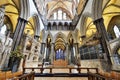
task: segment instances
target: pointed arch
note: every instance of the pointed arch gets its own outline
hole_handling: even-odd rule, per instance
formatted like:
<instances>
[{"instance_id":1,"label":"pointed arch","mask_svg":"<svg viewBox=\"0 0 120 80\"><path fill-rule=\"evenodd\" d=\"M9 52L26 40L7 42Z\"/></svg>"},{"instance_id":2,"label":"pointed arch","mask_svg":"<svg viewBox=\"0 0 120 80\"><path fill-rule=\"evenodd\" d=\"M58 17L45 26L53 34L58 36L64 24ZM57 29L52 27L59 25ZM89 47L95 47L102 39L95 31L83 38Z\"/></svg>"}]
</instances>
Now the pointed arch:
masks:
<instances>
[{"instance_id":1,"label":"pointed arch","mask_svg":"<svg viewBox=\"0 0 120 80\"><path fill-rule=\"evenodd\" d=\"M116 25L119 29L120 32L120 15L116 15L118 16L113 16L109 22L107 29L107 31L109 34L109 38L112 39L116 38L115 31L114 33L114 28Z\"/></svg>"},{"instance_id":2,"label":"pointed arch","mask_svg":"<svg viewBox=\"0 0 120 80\"><path fill-rule=\"evenodd\" d=\"M10 16L5 15L4 18L5 16L4 20L4 24L8 27L6 28L9 29L12 33L13 31L13 24L10 18L8 17Z\"/></svg>"},{"instance_id":3,"label":"pointed arch","mask_svg":"<svg viewBox=\"0 0 120 80\"><path fill-rule=\"evenodd\" d=\"M55 36L53 40L53 44L54 43L57 37L60 36L61 36L61 39L62 37L65 42L66 44L66 38L65 34L61 33L63 32L58 32Z\"/></svg>"},{"instance_id":4,"label":"pointed arch","mask_svg":"<svg viewBox=\"0 0 120 80\"><path fill-rule=\"evenodd\" d=\"M83 14L81 18L80 27L80 32L81 36L84 36L86 33L86 28L85 24L86 26L86 21L88 17L92 18L91 14L87 12Z\"/></svg>"},{"instance_id":5,"label":"pointed arch","mask_svg":"<svg viewBox=\"0 0 120 80\"><path fill-rule=\"evenodd\" d=\"M39 15L35 14L33 16L35 27L35 35L41 36L40 35L40 22L38 21L40 21L38 16Z\"/></svg>"},{"instance_id":6,"label":"pointed arch","mask_svg":"<svg viewBox=\"0 0 120 80\"><path fill-rule=\"evenodd\" d=\"M72 31L70 31L67 37L67 42L69 42L69 39L72 38L74 42L73 43L77 42L76 41L74 34Z\"/></svg>"},{"instance_id":7,"label":"pointed arch","mask_svg":"<svg viewBox=\"0 0 120 80\"><path fill-rule=\"evenodd\" d=\"M65 43L66 43L63 37L64 36L58 33L55 40L55 47L54 45L55 51L62 49L61 50L65 51L66 48Z\"/></svg>"}]
</instances>

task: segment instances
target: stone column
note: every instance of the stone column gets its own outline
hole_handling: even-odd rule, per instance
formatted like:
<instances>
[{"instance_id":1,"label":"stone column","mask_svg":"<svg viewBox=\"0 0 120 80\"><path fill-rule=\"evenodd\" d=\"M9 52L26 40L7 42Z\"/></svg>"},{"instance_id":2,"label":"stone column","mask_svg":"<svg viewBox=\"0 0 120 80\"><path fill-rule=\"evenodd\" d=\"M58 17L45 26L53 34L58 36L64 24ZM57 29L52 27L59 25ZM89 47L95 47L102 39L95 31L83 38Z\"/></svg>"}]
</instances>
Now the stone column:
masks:
<instances>
[{"instance_id":1,"label":"stone column","mask_svg":"<svg viewBox=\"0 0 120 80\"><path fill-rule=\"evenodd\" d=\"M77 57L78 54L77 43L74 43L75 51L75 56Z\"/></svg>"},{"instance_id":2,"label":"stone column","mask_svg":"<svg viewBox=\"0 0 120 80\"><path fill-rule=\"evenodd\" d=\"M23 64L24 64L23 61L25 60L21 59L18 69L18 71L23 71ZM24 67L25 67L26 66L24 66Z\"/></svg>"},{"instance_id":3,"label":"stone column","mask_svg":"<svg viewBox=\"0 0 120 80\"><path fill-rule=\"evenodd\" d=\"M54 56L54 44L52 42L51 47L51 53L50 54L51 64L53 64L54 58L53 60Z\"/></svg>"},{"instance_id":4,"label":"stone column","mask_svg":"<svg viewBox=\"0 0 120 80\"><path fill-rule=\"evenodd\" d=\"M53 30L53 22L51 22L51 29L49 30Z\"/></svg>"},{"instance_id":5,"label":"stone column","mask_svg":"<svg viewBox=\"0 0 120 80\"><path fill-rule=\"evenodd\" d=\"M7 51L8 53L8 50L6 49L3 54L3 56L2 60L0 64L0 68L3 69L4 69L4 67L6 63L6 59L8 55Z\"/></svg>"},{"instance_id":6,"label":"stone column","mask_svg":"<svg viewBox=\"0 0 120 80\"><path fill-rule=\"evenodd\" d=\"M54 46L54 44L56 43L53 43L53 63L55 61L56 53L54 49L55 44Z\"/></svg>"},{"instance_id":7,"label":"stone column","mask_svg":"<svg viewBox=\"0 0 120 80\"><path fill-rule=\"evenodd\" d=\"M12 50L13 52L20 43L21 39L23 35L24 29L27 22L25 19L19 17L18 20L18 22L14 33L13 40Z\"/></svg>"},{"instance_id":8,"label":"stone column","mask_svg":"<svg viewBox=\"0 0 120 80\"><path fill-rule=\"evenodd\" d=\"M20 45L20 42L23 35L24 29L27 22L25 19L19 17L18 19L17 25L14 33L14 36L13 36L13 44L12 44L12 49L11 50L14 51ZM14 61L15 60L14 58L10 58L12 59L11 61L9 61L9 65L8 65L11 69L13 69L13 70L17 70L17 66L16 65L14 65L16 63L12 62L12 60ZM15 66L15 67L14 66ZM14 68L13 68L14 67Z\"/></svg>"},{"instance_id":9,"label":"stone column","mask_svg":"<svg viewBox=\"0 0 120 80\"><path fill-rule=\"evenodd\" d=\"M71 64L71 49L69 45L68 46L68 63Z\"/></svg>"},{"instance_id":10,"label":"stone column","mask_svg":"<svg viewBox=\"0 0 120 80\"><path fill-rule=\"evenodd\" d=\"M58 24L57 22L56 29L57 31L58 29Z\"/></svg>"},{"instance_id":11,"label":"stone column","mask_svg":"<svg viewBox=\"0 0 120 80\"><path fill-rule=\"evenodd\" d=\"M41 54L44 54L45 48L45 43L41 43Z\"/></svg>"},{"instance_id":12,"label":"stone column","mask_svg":"<svg viewBox=\"0 0 120 80\"><path fill-rule=\"evenodd\" d=\"M69 47L67 42L66 44L66 53L64 54L66 54L65 58L69 65Z\"/></svg>"},{"instance_id":13,"label":"stone column","mask_svg":"<svg viewBox=\"0 0 120 80\"><path fill-rule=\"evenodd\" d=\"M48 25L44 25L45 30L48 30Z\"/></svg>"},{"instance_id":14,"label":"stone column","mask_svg":"<svg viewBox=\"0 0 120 80\"><path fill-rule=\"evenodd\" d=\"M2 25L3 27L4 21L5 8L3 5L0 9L0 32L1 30Z\"/></svg>"},{"instance_id":15,"label":"stone column","mask_svg":"<svg viewBox=\"0 0 120 80\"><path fill-rule=\"evenodd\" d=\"M102 18L95 20L94 23L96 26L97 30L99 34L100 35L101 35L100 41L105 52L107 56L107 60L108 64L111 64L110 56L108 55L110 55L107 43L108 41L108 37L107 32L105 28L104 22L102 21L104 21L103 18Z\"/></svg>"},{"instance_id":16,"label":"stone column","mask_svg":"<svg viewBox=\"0 0 120 80\"><path fill-rule=\"evenodd\" d=\"M40 49L41 58L42 62L43 62L45 49L45 43L41 43L41 51Z\"/></svg>"},{"instance_id":17,"label":"stone column","mask_svg":"<svg viewBox=\"0 0 120 80\"><path fill-rule=\"evenodd\" d=\"M76 53L75 62L78 67L80 66L80 55L78 45L78 43L75 43L75 47Z\"/></svg>"},{"instance_id":18,"label":"stone column","mask_svg":"<svg viewBox=\"0 0 120 80\"><path fill-rule=\"evenodd\" d=\"M38 35L34 35L34 39L38 41L40 36Z\"/></svg>"},{"instance_id":19,"label":"stone column","mask_svg":"<svg viewBox=\"0 0 120 80\"><path fill-rule=\"evenodd\" d=\"M43 56L43 64L46 60L46 57L47 47L45 45L45 50Z\"/></svg>"}]
</instances>

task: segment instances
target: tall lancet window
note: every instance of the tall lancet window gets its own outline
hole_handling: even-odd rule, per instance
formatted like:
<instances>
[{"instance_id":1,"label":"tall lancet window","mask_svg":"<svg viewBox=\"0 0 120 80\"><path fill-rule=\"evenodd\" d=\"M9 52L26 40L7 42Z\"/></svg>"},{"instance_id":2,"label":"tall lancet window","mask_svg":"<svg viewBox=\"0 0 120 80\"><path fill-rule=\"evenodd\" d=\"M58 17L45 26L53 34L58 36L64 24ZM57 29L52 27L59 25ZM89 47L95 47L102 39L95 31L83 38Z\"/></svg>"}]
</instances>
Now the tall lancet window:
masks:
<instances>
[{"instance_id":1,"label":"tall lancet window","mask_svg":"<svg viewBox=\"0 0 120 80\"><path fill-rule=\"evenodd\" d=\"M66 13L63 13L63 19L66 20Z\"/></svg>"},{"instance_id":2,"label":"tall lancet window","mask_svg":"<svg viewBox=\"0 0 120 80\"><path fill-rule=\"evenodd\" d=\"M115 25L114 27L114 31L116 38L119 38L120 36L120 32L119 28Z\"/></svg>"},{"instance_id":3,"label":"tall lancet window","mask_svg":"<svg viewBox=\"0 0 120 80\"><path fill-rule=\"evenodd\" d=\"M0 33L5 34L7 29L7 26L5 25L1 27Z\"/></svg>"},{"instance_id":4,"label":"tall lancet window","mask_svg":"<svg viewBox=\"0 0 120 80\"><path fill-rule=\"evenodd\" d=\"M62 49L60 49L56 51L56 61L57 59L61 59L65 60L65 56L64 53Z\"/></svg>"},{"instance_id":5,"label":"tall lancet window","mask_svg":"<svg viewBox=\"0 0 120 80\"><path fill-rule=\"evenodd\" d=\"M60 8L58 11L58 20L62 20L62 10Z\"/></svg>"},{"instance_id":6,"label":"tall lancet window","mask_svg":"<svg viewBox=\"0 0 120 80\"><path fill-rule=\"evenodd\" d=\"M54 12L54 20L58 19L57 18L57 12Z\"/></svg>"},{"instance_id":7,"label":"tall lancet window","mask_svg":"<svg viewBox=\"0 0 120 80\"><path fill-rule=\"evenodd\" d=\"M114 61L116 65L120 65L120 48L118 49L117 49L116 53L114 55Z\"/></svg>"}]
</instances>

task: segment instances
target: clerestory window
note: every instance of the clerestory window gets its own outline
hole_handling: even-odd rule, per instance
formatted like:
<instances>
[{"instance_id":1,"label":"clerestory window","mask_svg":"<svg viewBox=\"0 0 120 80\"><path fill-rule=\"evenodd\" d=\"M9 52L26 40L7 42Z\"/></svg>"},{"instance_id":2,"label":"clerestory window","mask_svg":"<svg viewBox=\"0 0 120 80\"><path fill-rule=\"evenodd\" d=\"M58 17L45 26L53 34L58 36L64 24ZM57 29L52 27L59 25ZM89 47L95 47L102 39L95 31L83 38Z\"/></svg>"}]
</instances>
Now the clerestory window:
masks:
<instances>
[{"instance_id":1,"label":"clerestory window","mask_svg":"<svg viewBox=\"0 0 120 80\"><path fill-rule=\"evenodd\" d=\"M115 25L113 29L115 34L116 38L119 38L120 36L120 31L118 27L118 26Z\"/></svg>"},{"instance_id":2,"label":"clerestory window","mask_svg":"<svg viewBox=\"0 0 120 80\"><path fill-rule=\"evenodd\" d=\"M7 26L5 25L1 27L0 33L5 34L7 29Z\"/></svg>"}]
</instances>

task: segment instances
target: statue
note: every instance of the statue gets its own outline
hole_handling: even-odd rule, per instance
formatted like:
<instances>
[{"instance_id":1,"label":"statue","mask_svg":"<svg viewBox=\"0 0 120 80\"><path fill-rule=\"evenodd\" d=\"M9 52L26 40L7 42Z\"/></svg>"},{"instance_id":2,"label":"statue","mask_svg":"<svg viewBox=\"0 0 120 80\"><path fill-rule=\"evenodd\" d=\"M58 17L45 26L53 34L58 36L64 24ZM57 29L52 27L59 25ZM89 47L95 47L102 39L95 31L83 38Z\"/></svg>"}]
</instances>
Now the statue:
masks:
<instances>
[{"instance_id":1,"label":"statue","mask_svg":"<svg viewBox=\"0 0 120 80\"><path fill-rule=\"evenodd\" d=\"M74 39L73 41L72 35L71 33L69 41L70 45L73 45Z\"/></svg>"},{"instance_id":2,"label":"statue","mask_svg":"<svg viewBox=\"0 0 120 80\"><path fill-rule=\"evenodd\" d=\"M47 42L47 46L49 46L51 42L51 39L49 33L48 35Z\"/></svg>"}]
</instances>

